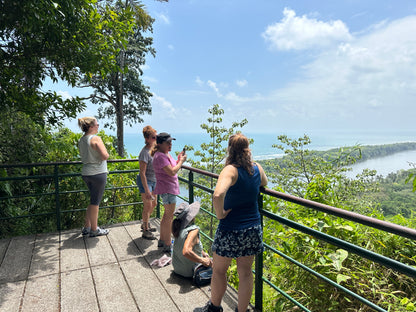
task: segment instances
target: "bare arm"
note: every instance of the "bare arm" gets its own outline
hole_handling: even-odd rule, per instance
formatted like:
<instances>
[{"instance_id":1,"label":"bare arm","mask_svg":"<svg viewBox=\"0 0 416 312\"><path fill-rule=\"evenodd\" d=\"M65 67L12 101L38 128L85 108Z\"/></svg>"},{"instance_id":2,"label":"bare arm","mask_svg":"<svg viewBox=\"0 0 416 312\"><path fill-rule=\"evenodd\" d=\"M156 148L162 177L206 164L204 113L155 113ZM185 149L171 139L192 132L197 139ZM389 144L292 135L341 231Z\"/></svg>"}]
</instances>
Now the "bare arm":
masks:
<instances>
[{"instance_id":1,"label":"bare arm","mask_svg":"<svg viewBox=\"0 0 416 312\"><path fill-rule=\"evenodd\" d=\"M145 195L146 199L152 199L152 195L148 187L146 174L145 176L147 167L147 163L143 161L139 161L140 167L139 177L140 177L143 187L145 190Z\"/></svg>"},{"instance_id":2,"label":"bare arm","mask_svg":"<svg viewBox=\"0 0 416 312\"><path fill-rule=\"evenodd\" d=\"M260 186L266 186L268 182L267 176L266 175L261 165L257 163L255 164L258 166L261 178L261 182Z\"/></svg>"},{"instance_id":3,"label":"bare arm","mask_svg":"<svg viewBox=\"0 0 416 312\"><path fill-rule=\"evenodd\" d=\"M107 160L109 157L109 155L102 140L99 136L93 136L91 139L90 143L91 147L99 153L101 157L101 160Z\"/></svg>"},{"instance_id":4,"label":"bare arm","mask_svg":"<svg viewBox=\"0 0 416 312\"><path fill-rule=\"evenodd\" d=\"M179 155L179 158L176 165L173 167L170 165L163 167L164 172L170 176L173 176L177 174L182 165L185 161L187 157L182 151Z\"/></svg>"},{"instance_id":5,"label":"bare arm","mask_svg":"<svg viewBox=\"0 0 416 312\"><path fill-rule=\"evenodd\" d=\"M213 203L217 218L222 219L226 217L231 210L224 211L224 202L225 196L229 188L236 183L238 176L238 169L231 165L227 165L221 172L216 185L213 196Z\"/></svg>"},{"instance_id":6,"label":"bare arm","mask_svg":"<svg viewBox=\"0 0 416 312\"><path fill-rule=\"evenodd\" d=\"M203 257L198 256L193 250L193 247L199 242L198 233L199 231L200 230L196 229L189 232L184 244L183 250L182 252L183 256L195 263L200 263L207 267L213 266L212 265L212 261L209 257L205 257L206 253L203 252Z\"/></svg>"}]
</instances>

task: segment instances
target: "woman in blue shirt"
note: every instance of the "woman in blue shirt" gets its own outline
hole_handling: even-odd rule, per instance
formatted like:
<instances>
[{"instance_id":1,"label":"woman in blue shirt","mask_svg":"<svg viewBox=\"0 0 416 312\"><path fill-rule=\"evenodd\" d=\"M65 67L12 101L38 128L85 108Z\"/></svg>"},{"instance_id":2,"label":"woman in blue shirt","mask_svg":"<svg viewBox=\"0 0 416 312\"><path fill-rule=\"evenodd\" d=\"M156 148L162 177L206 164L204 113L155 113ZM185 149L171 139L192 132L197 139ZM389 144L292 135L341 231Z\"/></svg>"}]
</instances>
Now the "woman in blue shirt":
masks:
<instances>
[{"instance_id":1,"label":"woman in blue shirt","mask_svg":"<svg viewBox=\"0 0 416 312\"><path fill-rule=\"evenodd\" d=\"M252 294L253 284L252 266L255 255L263 251L262 232L261 221L257 202L260 186L267 185L267 178L261 166L252 161L248 138L239 133L229 137L226 165L220 174L213 196L213 203L217 217L220 221L217 229L212 247L213 255L213 274L211 282L211 298L203 311L222 311L221 302L227 287L227 271L232 259L236 259L239 279L238 304L236 311L246 311Z\"/></svg>"}]
</instances>

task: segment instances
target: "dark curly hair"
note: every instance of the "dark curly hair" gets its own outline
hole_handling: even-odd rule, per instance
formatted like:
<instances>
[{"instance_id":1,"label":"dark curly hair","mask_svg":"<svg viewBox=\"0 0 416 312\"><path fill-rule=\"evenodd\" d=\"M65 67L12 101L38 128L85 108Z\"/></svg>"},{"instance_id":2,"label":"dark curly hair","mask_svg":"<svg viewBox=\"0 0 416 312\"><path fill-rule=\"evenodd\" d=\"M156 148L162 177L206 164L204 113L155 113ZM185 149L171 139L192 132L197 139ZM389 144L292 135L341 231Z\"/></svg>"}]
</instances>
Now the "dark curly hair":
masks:
<instances>
[{"instance_id":1,"label":"dark curly hair","mask_svg":"<svg viewBox=\"0 0 416 312\"><path fill-rule=\"evenodd\" d=\"M172 234L175 239L178 238L182 224L182 220L177 218L175 218L172 222Z\"/></svg>"},{"instance_id":2,"label":"dark curly hair","mask_svg":"<svg viewBox=\"0 0 416 312\"><path fill-rule=\"evenodd\" d=\"M240 133L235 134L230 136L228 143L228 155L226 159L226 165L233 165L236 167L241 167L245 169L251 176L254 172L253 167L253 163L251 157L251 151L249 148L249 141L247 137Z\"/></svg>"}]
</instances>

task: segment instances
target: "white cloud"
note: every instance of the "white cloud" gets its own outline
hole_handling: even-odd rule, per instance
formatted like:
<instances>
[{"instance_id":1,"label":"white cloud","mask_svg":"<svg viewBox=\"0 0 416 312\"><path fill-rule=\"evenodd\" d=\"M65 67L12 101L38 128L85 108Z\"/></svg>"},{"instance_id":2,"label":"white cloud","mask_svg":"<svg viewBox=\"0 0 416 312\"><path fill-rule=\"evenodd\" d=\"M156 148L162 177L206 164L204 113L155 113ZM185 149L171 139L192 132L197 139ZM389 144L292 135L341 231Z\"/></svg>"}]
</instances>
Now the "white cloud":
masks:
<instances>
[{"instance_id":1,"label":"white cloud","mask_svg":"<svg viewBox=\"0 0 416 312\"><path fill-rule=\"evenodd\" d=\"M253 104L253 102L256 102L261 100L265 98L259 94L255 94L254 96L246 97L241 96L232 91L226 93L221 92L220 89L226 89L228 88L228 84L224 82L220 82L220 88L217 83L210 80L207 80L207 85L215 92L216 96L225 100L231 102L231 104L239 104L244 103ZM244 80L241 84L242 86L246 85L247 82Z\"/></svg>"},{"instance_id":2,"label":"white cloud","mask_svg":"<svg viewBox=\"0 0 416 312\"><path fill-rule=\"evenodd\" d=\"M159 13L161 14L158 14L158 18L164 23L168 25L170 24L170 20L168 16L163 13Z\"/></svg>"},{"instance_id":3,"label":"white cloud","mask_svg":"<svg viewBox=\"0 0 416 312\"><path fill-rule=\"evenodd\" d=\"M259 94L255 94L254 96L250 97L243 97L238 95L234 92L230 92L225 95L225 99L234 103L251 103L259 101L263 99L263 97Z\"/></svg>"},{"instance_id":4,"label":"white cloud","mask_svg":"<svg viewBox=\"0 0 416 312\"><path fill-rule=\"evenodd\" d=\"M162 114L166 117L172 119L176 119L176 110L174 106L169 101L162 97L157 95L158 94L153 94L153 97L151 98L152 106L154 113L158 114Z\"/></svg>"},{"instance_id":5,"label":"white cloud","mask_svg":"<svg viewBox=\"0 0 416 312\"><path fill-rule=\"evenodd\" d=\"M210 80L207 81L208 86L214 90L218 97L222 97L222 95L219 90L215 82L214 82Z\"/></svg>"},{"instance_id":6,"label":"white cloud","mask_svg":"<svg viewBox=\"0 0 416 312\"><path fill-rule=\"evenodd\" d=\"M248 84L247 80L237 80L236 82L237 86L242 87L246 86Z\"/></svg>"},{"instance_id":7,"label":"white cloud","mask_svg":"<svg viewBox=\"0 0 416 312\"><path fill-rule=\"evenodd\" d=\"M204 85L204 82L199 78L201 77L197 76L195 82L196 82L199 87L200 85L200 87Z\"/></svg>"},{"instance_id":8,"label":"white cloud","mask_svg":"<svg viewBox=\"0 0 416 312\"><path fill-rule=\"evenodd\" d=\"M262 34L263 38L269 43L272 49L281 50L299 50L320 48L324 48L340 42L349 42L352 38L347 27L342 21L338 20L326 22L320 21L314 18L310 18L305 15L297 17L295 11L285 8L283 12L284 16L280 22L268 26Z\"/></svg>"},{"instance_id":9,"label":"white cloud","mask_svg":"<svg viewBox=\"0 0 416 312\"><path fill-rule=\"evenodd\" d=\"M173 45L171 44L169 44L168 47L169 50L174 50L175 49Z\"/></svg>"},{"instance_id":10,"label":"white cloud","mask_svg":"<svg viewBox=\"0 0 416 312\"><path fill-rule=\"evenodd\" d=\"M341 44L336 48L327 50L306 66L303 77L274 92L269 102L276 103L289 115L293 117L311 121L326 120L326 123L339 126L343 124L349 126L355 125L377 127L393 127L408 126L413 123L414 104L416 100L416 38L413 33L416 28L416 16L411 16L374 28L372 32L355 39L347 44Z\"/></svg>"}]
</instances>

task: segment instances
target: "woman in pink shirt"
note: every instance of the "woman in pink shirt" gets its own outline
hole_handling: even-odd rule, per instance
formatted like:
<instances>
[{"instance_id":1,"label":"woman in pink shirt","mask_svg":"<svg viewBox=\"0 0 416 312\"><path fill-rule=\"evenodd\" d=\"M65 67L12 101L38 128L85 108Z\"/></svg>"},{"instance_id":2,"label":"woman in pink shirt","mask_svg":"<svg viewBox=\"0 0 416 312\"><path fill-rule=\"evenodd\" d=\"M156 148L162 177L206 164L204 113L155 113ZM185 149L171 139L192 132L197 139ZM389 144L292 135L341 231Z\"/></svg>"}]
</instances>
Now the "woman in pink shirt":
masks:
<instances>
[{"instance_id":1,"label":"woman in pink shirt","mask_svg":"<svg viewBox=\"0 0 416 312\"><path fill-rule=\"evenodd\" d=\"M164 213L160 225L160 239L158 243L158 247L163 247L164 252L171 252L172 248L171 243L171 231L173 216L176 204L176 196L180 194L178 177L177 173L186 159L186 156L184 152L180 153L177 161L168 153L171 151L173 138L167 133L163 132L157 135L156 142L157 144L150 154L153 156L153 167L155 172L157 184L153 193L161 196L164 207Z\"/></svg>"}]
</instances>

